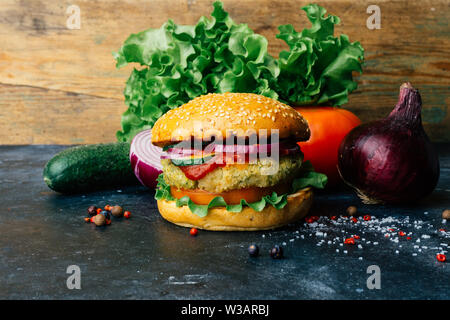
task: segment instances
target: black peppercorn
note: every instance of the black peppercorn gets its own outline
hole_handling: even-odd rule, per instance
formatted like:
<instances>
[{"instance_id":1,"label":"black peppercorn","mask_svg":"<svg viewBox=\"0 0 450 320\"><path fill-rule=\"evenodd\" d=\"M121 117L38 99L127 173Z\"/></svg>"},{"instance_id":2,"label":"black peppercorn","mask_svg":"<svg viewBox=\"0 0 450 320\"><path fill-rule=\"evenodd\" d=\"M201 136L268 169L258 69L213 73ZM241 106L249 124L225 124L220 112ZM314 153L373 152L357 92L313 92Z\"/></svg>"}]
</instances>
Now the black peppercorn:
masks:
<instances>
[{"instance_id":1,"label":"black peppercorn","mask_svg":"<svg viewBox=\"0 0 450 320\"><path fill-rule=\"evenodd\" d=\"M107 220L110 220L111 219L110 212L111 211L104 210L100 212L100 214L104 215Z\"/></svg>"},{"instance_id":2,"label":"black peppercorn","mask_svg":"<svg viewBox=\"0 0 450 320\"><path fill-rule=\"evenodd\" d=\"M259 255L259 247L255 244L253 244L248 247L248 252L251 257L255 257Z\"/></svg>"},{"instance_id":3,"label":"black peppercorn","mask_svg":"<svg viewBox=\"0 0 450 320\"><path fill-rule=\"evenodd\" d=\"M283 250L281 246L275 245L270 251L270 256L274 259L281 259L283 256Z\"/></svg>"},{"instance_id":4,"label":"black peppercorn","mask_svg":"<svg viewBox=\"0 0 450 320\"><path fill-rule=\"evenodd\" d=\"M97 213L97 207L92 205L93 206L90 206L87 210L88 214L91 216L95 216Z\"/></svg>"}]
</instances>

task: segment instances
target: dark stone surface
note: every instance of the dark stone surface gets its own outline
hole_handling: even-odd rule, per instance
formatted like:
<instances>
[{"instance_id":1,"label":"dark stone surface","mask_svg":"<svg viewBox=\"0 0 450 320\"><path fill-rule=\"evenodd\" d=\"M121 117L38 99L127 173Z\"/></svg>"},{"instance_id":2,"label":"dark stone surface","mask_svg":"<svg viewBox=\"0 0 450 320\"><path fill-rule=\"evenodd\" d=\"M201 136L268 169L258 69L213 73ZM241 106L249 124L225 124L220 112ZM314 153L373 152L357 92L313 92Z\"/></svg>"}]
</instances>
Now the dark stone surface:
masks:
<instances>
[{"instance_id":1,"label":"dark stone surface","mask_svg":"<svg viewBox=\"0 0 450 320\"><path fill-rule=\"evenodd\" d=\"M446 245L450 245L450 232L440 232L440 228L450 229L450 221L444 225L441 216L443 209L450 208L450 145L440 145L441 165L441 177L436 191L421 203L407 207L375 206L363 206L350 189L317 193L312 214L343 215L347 206L356 204L360 211L375 218L370 222L342 221L335 227L327 217L318 221L323 225L301 223L274 231L228 233L200 231L197 237L191 237L187 229L167 223L158 214L152 192L142 187L137 187L79 195L63 196L49 190L42 179L42 167L50 157L65 147L58 146L0 146L0 198L1 202L0 225L0 299L93 299L97 298L116 299L146 298L159 299L207 299L211 298L242 299L450 299L450 263L439 263L435 257L437 252L448 250ZM102 228L84 222L87 207L92 204L102 206L109 204L119 204L133 213L132 219L113 220L110 226ZM66 286L66 267L77 264L81 269L81 290L69 290ZM381 270L381 290L369 290L366 285L368 265L378 265ZM272 260L267 252L275 244L284 246L285 259ZM362 249L341 242L353 234L360 234ZM246 248L252 243L259 244L261 255L257 258L249 258ZM392 241L399 230L411 233L411 241L401 236L398 243ZM390 238L384 236L387 227L396 227ZM319 232L327 232L325 238Z\"/></svg>"}]
</instances>

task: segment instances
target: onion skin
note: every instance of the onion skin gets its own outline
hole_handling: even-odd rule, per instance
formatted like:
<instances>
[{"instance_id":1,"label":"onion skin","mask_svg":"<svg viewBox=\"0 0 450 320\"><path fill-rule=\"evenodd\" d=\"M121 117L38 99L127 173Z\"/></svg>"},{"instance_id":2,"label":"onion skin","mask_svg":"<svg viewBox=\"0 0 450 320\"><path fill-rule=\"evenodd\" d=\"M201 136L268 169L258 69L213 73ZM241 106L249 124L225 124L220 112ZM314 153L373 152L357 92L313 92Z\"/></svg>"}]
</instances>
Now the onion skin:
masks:
<instances>
[{"instance_id":1,"label":"onion skin","mask_svg":"<svg viewBox=\"0 0 450 320\"><path fill-rule=\"evenodd\" d=\"M430 194L436 186L439 178L439 161L438 156L424 130L421 121L421 100L419 92L408 83L400 87L399 101L389 116L385 119L364 124L353 129L344 139L339 147L338 169L344 181L355 189L364 203L412 203Z\"/></svg>"}]
</instances>

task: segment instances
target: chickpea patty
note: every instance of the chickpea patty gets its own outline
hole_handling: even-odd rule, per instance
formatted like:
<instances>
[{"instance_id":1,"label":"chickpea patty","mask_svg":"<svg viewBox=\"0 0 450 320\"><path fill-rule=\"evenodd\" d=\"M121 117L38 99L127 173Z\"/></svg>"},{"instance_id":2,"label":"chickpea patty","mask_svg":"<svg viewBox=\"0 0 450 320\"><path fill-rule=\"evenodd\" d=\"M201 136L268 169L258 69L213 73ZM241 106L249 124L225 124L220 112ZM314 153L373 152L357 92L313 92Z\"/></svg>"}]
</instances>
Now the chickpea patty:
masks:
<instances>
[{"instance_id":1,"label":"chickpea patty","mask_svg":"<svg viewBox=\"0 0 450 320\"><path fill-rule=\"evenodd\" d=\"M282 182L287 182L293 180L298 174L301 168L303 160L302 156L294 157L281 157L276 172L267 174L273 164L268 160L259 160L254 164L229 164L224 167L220 167L209 173L202 179L195 181L188 179L181 170L168 159L162 160L164 179L168 185L186 189L200 189L216 193L252 187L269 187L274 186Z\"/></svg>"}]
</instances>

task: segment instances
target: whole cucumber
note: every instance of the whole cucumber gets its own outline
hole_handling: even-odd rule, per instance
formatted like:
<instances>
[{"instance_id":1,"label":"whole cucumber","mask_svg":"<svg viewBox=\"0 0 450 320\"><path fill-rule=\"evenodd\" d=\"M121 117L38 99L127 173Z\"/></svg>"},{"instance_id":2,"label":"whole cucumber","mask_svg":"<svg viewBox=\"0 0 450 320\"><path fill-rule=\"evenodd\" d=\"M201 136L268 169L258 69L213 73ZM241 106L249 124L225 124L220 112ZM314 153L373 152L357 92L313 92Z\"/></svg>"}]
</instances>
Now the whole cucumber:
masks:
<instances>
[{"instance_id":1,"label":"whole cucumber","mask_svg":"<svg viewBox=\"0 0 450 320\"><path fill-rule=\"evenodd\" d=\"M43 172L44 180L49 187L57 192L66 193L80 193L94 190L107 189L139 183L133 172L129 159L130 144L126 142L119 142L117 143L87 145L72 147L62 151L53 157L46 165Z\"/></svg>"}]
</instances>

